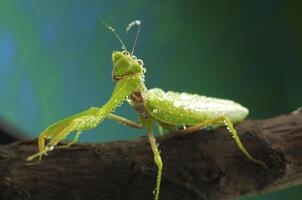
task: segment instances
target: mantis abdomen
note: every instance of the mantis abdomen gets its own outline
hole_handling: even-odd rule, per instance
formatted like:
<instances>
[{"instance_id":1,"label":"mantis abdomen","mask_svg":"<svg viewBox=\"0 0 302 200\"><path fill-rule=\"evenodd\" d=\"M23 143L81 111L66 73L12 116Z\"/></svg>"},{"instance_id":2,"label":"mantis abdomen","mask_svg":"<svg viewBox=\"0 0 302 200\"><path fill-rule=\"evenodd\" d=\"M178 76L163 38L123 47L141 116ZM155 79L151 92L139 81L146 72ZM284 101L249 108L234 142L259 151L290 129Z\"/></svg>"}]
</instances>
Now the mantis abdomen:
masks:
<instances>
[{"instance_id":1,"label":"mantis abdomen","mask_svg":"<svg viewBox=\"0 0 302 200\"><path fill-rule=\"evenodd\" d=\"M241 121L247 116L249 112L248 109L237 103L231 100L221 99L197 95L197 94L182 93L172 92L164 92L163 90L156 88L148 90L146 94L145 106L149 111L152 116L156 119L167 124L174 125L195 125L202 122L206 120L214 119L218 117L223 116L227 117L234 123Z\"/></svg>"}]
</instances>

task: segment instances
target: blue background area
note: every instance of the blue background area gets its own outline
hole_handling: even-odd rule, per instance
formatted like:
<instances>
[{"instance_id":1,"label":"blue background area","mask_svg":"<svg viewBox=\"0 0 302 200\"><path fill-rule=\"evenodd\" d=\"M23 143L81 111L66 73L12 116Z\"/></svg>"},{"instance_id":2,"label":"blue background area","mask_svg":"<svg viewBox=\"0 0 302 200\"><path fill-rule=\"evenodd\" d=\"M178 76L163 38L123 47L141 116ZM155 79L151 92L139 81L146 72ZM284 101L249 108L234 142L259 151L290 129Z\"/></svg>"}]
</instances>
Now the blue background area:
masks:
<instances>
[{"instance_id":1,"label":"blue background area","mask_svg":"<svg viewBox=\"0 0 302 200\"><path fill-rule=\"evenodd\" d=\"M0 116L26 131L30 136L36 136L51 123L92 106L102 106L108 99L115 84L111 81L111 51L120 49L120 44L113 35L101 24L100 17L118 30L129 48L134 40L135 30L125 35L125 28L133 19L140 19L143 23L141 34L135 54L143 60L147 69L146 80L147 88L159 87L165 90L183 91L236 100L250 109L250 117L260 119L292 111L301 105L302 99L301 59L302 45L301 6L294 1L199 1L182 1L178 0L160 1L133 0L129 1L99 1L95 0L85 1L74 0L70 1L0 0ZM82 141L104 141L122 139L132 139L144 135L145 131L139 131L105 120L101 126L80 136ZM248 199L298 199L302 197L302 186L296 187ZM136 120L136 115L126 103L116 113Z\"/></svg>"}]
</instances>

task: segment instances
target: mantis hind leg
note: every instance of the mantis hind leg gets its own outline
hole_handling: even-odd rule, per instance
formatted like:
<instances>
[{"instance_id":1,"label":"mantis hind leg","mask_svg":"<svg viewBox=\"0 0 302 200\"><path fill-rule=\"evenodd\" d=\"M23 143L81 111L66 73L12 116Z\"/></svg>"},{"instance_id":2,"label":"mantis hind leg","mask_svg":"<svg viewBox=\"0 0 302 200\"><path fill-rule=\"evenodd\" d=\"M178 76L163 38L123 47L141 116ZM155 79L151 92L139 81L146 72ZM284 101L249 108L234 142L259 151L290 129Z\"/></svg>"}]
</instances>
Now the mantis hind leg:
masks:
<instances>
[{"instance_id":1,"label":"mantis hind leg","mask_svg":"<svg viewBox=\"0 0 302 200\"><path fill-rule=\"evenodd\" d=\"M250 154L246 149L242 143L238 135L236 130L233 125L233 124L229 118L224 116L219 117L214 119L207 120L198 124L187 128L188 129L181 130L178 132L191 133L196 132L196 131L206 127L209 126L221 125L225 125L230 133L231 133L238 147L244 154L248 159L256 163L261 165L266 168L268 168L266 164L263 162L254 158Z\"/></svg>"}]
</instances>

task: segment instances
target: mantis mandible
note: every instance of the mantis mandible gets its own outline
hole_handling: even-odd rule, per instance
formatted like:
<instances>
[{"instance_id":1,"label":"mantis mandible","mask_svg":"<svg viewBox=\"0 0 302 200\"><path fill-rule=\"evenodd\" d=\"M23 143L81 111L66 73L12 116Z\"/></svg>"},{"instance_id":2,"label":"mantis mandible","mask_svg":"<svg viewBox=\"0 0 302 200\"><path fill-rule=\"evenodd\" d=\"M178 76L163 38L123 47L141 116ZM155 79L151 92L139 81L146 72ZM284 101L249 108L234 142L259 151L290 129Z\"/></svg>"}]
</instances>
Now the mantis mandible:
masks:
<instances>
[{"instance_id":1,"label":"mantis mandible","mask_svg":"<svg viewBox=\"0 0 302 200\"><path fill-rule=\"evenodd\" d=\"M155 195L155 200L159 200L159 196L163 164L155 137L153 133L153 124L157 122L162 131L162 127L171 130L171 127L175 129L185 126L186 128L177 130L186 134L195 132L200 129L211 126L215 127L225 125L233 137L238 147L247 158L252 161L266 167L265 163L252 157L241 142L232 124L242 121L249 113L248 109L233 101L229 100L209 97L186 93L179 93L170 91L166 92L160 89L156 88L148 90L144 83L144 76L145 70L142 60L136 58L134 52L141 26L141 22L138 19L129 24L126 30L129 31L131 27L136 25L138 27L132 51L128 52L122 40L115 29L103 22L108 29L113 32L120 42L122 46L122 51L113 51L112 56L113 68L112 73L112 77L116 84L111 97L105 105L99 108L93 107L89 109L55 123L50 126L41 133L38 139L38 146L39 152L27 158L27 161L31 161L36 158L41 159L43 155L52 150L64 139L71 133L75 133L74 139L65 145L58 146L58 148L67 148L77 142L81 132L94 128L106 118L111 119L134 128L146 128L149 142L154 155L154 161L158 169L157 171L156 186L154 191ZM116 108L120 106L126 99L139 115L140 123L135 122L113 114ZM47 138L48 142L44 142Z\"/></svg>"}]
</instances>

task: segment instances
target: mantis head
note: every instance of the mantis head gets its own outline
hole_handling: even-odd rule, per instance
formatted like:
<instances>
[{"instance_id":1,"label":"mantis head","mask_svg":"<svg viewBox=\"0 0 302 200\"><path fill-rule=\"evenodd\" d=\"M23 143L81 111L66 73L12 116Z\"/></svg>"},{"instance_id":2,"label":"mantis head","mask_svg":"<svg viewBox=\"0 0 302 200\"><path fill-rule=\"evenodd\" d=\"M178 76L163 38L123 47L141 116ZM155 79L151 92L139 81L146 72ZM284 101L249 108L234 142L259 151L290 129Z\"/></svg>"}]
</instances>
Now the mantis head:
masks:
<instances>
[{"instance_id":1,"label":"mantis head","mask_svg":"<svg viewBox=\"0 0 302 200\"><path fill-rule=\"evenodd\" d=\"M125 78L137 75L139 75L143 76L143 74L146 70L143 67L143 61L139 59L135 58L137 57L133 55L135 49L139 34L140 33L141 21L137 20L130 22L127 28L126 29L127 33L134 25L138 26L138 27L135 39L133 45L131 53L128 52L121 38L114 28L108 25L102 20L103 23L110 31L114 32L113 33L120 42L122 46L123 51L113 51L112 56L113 68L112 75L113 79L117 81Z\"/></svg>"},{"instance_id":2,"label":"mantis head","mask_svg":"<svg viewBox=\"0 0 302 200\"><path fill-rule=\"evenodd\" d=\"M136 58L136 56L130 54L128 51L124 50L125 51L115 51L112 53L112 57L113 67L112 76L114 80L119 80L128 77L136 75L143 75L144 71L145 73L145 68L143 68L143 61L139 59Z\"/></svg>"}]
</instances>

